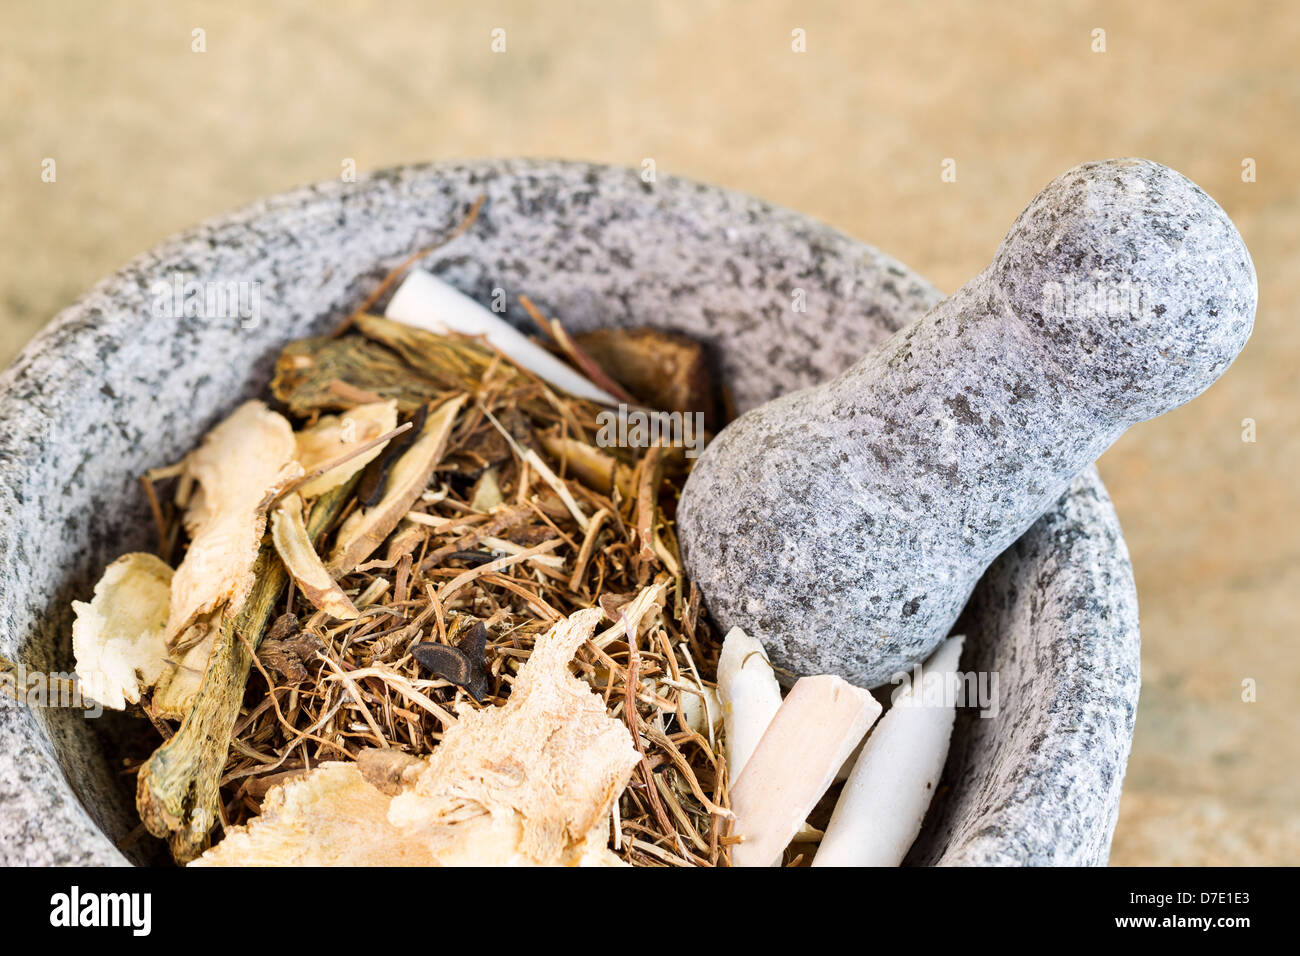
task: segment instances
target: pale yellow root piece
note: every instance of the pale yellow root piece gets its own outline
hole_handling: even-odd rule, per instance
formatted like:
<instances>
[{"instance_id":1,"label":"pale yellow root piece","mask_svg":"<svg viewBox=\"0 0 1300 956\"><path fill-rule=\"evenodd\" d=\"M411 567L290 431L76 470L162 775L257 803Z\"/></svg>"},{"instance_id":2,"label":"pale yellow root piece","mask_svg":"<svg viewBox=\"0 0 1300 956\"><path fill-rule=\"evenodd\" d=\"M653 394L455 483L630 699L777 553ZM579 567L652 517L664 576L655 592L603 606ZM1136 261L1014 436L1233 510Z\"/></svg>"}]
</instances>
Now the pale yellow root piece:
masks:
<instances>
[{"instance_id":1,"label":"pale yellow root piece","mask_svg":"<svg viewBox=\"0 0 1300 956\"><path fill-rule=\"evenodd\" d=\"M313 546L303 516L303 503L298 494L288 494L278 502L271 514L271 530L273 543L287 570L305 597L312 605L339 620L353 620L359 616L359 612L330 574Z\"/></svg>"},{"instance_id":2,"label":"pale yellow root piece","mask_svg":"<svg viewBox=\"0 0 1300 956\"><path fill-rule=\"evenodd\" d=\"M834 779L834 775L882 711L881 705L866 691L828 674L798 680L764 733L731 791L731 806L736 818L733 833L743 840L732 848L732 865L762 867L773 864L800 829L808 815Z\"/></svg>"},{"instance_id":3,"label":"pale yellow root piece","mask_svg":"<svg viewBox=\"0 0 1300 956\"><path fill-rule=\"evenodd\" d=\"M537 438L550 456L558 462L564 462L569 473L576 475L583 483L609 496L616 487L625 499L633 498L634 490L632 469L621 463L612 456L582 441L564 437L548 430L537 433Z\"/></svg>"},{"instance_id":4,"label":"pale yellow root piece","mask_svg":"<svg viewBox=\"0 0 1300 956\"><path fill-rule=\"evenodd\" d=\"M359 405L340 416L322 416L315 424L296 433L296 456L306 474L344 456L351 450L397 428L397 404L395 400ZM384 442L352 458L304 484L297 492L305 498L315 497L342 484L376 458L388 445Z\"/></svg>"},{"instance_id":5,"label":"pale yellow root piece","mask_svg":"<svg viewBox=\"0 0 1300 956\"><path fill-rule=\"evenodd\" d=\"M176 720L183 720L189 712L200 689L210 656L220 629L221 616L219 611L201 618L183 634L184 646L180 649L172 648L168 651L166 665L153 690L150 705L155 716Z\"/></svg>"},{"instance_id":6,"label":"pale yellow root piece","mask_svg":"<svg viewBox=\"0 0 1300 956\"><path fill-rule=\"evenodd\" d=\"M73 647L79 683L84 694L107 708L121 710L129 703L139 703L142 692L152 687L165 670L167 654L165 635L173 571L164 561L148 553L127 553L110 564L95 587L91 603L74 601Z\"/></svg>"},{"instance_id":7,"label":"pale yellow root piece","mask_svg":"<svg viewBox=\"0 0 1300 956\"><path fill-rule=\"evenodd\" d=\"M172 595L166 635L170 646L201 617L222 606L227 614L237 613L253 584L252 572L266 524L265 510L272 495L288 482L304 473L294 459L296 449L293 431L287 420L256 400L244 404L206 435L201 445L184 460L184 475L199 485L190 499L184 519L191 543L172 580Z\"/></svg>"},{"instance_id":8,"label":"pale yellow root piece","mask_svg":"<svg viewBox=\"0 0 1300 956\"><path fill-rule=\"evenodd\" d=\"M408 767L385 782L401 789L393 798L368 782L357 764L327 764L269 791L262 816L237 829L195 863L201 865L617 865L620 861L608 848L611 811L639 759L626 726L608 715L601 697L567 667L578 647L592 635L602 612L587 608L556 624L537 642L503 707L463 710L422 768Z\"/></svg>"},{"instance_id":9,"label":"pale yellow root piece","mask_svg":"<svg viewBox=\"0 0 1300 956\"><path fill-rule=\"evenodd\" d=\"M268 790L260 815L245 826L229 831L226 838L189 865L194 866L428 866L438 864L426 843L389 824L387 816L391 797L365 780L357 764L330 762Z\"/></svg>"}]
</instances>

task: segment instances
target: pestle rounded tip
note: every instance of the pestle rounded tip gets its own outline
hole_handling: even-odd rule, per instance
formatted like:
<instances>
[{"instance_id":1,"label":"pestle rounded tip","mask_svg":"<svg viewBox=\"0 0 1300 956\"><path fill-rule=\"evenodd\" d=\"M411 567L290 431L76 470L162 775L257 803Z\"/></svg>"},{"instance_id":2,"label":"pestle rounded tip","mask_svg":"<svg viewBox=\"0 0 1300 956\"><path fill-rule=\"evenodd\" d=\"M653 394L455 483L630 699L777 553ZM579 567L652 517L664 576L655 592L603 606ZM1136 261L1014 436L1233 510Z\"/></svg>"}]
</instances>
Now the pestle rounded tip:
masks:
<instances>
[{"instance_id":1,"label":"pestle rounded tip","mask_svg":"<svg viewBox=\"0 0 1300 956\"><path fill-rule=\"evenodd\" d=\"M1241 350L1251 331L1257 298L1255 270L1242 238L1222 208L1189 179L1163 165L1145 159L1116 159L1079 165L1054 180L1031 201L1007 233L989 270L996 295L1052 354L1069 357L1061 369L1071 387L1085 399L1123 410L1132 423L1150 418L1191 400L1215 381Z\"/></svg>"}]
</instances>

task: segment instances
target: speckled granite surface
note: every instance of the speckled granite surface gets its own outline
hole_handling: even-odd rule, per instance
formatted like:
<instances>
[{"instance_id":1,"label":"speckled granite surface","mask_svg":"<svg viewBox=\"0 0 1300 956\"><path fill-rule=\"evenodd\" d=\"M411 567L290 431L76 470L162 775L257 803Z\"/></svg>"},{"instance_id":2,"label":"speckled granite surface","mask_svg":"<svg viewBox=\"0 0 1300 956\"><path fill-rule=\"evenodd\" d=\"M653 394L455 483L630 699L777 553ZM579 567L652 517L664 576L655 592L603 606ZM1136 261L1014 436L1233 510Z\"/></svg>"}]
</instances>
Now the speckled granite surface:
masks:
<instances>
[{"instance_id":1,"label":"speckled granite surface","mask_svg":"<svg viewBox=\"0 0 1300 956\"><path fill-rule=\"evenodd\" d=\"M45 668L69 667L67 601L87 594L101 566L121 551L144 544L149 525L133 479L146 467L175 459L236 402L263 389L276 348L287 339L329 327L397 258L439 236L481 190L489 197L476 228L425 265L472 295L525 292L577 331L600 325L660 324L709 341L741 408L832 375L938 300L938 292L896 262L803 217L730 193L667 178L648 188L632 171L579 165L498 162L466 167L414 168L382 174L358 184L328 184L267 200L165 244L102 283L40 335L0 382L0 561L14 571L0 580L0 653ZM1030 863L1052 858L1087 864L1105 859L1138 680L1136 620L1115 612L1108 625L1071 638L1077 607L1039 606L1034 591L1005 592L994 582L986 633L1038 651L1060 643L1064 668L1018 679L1013 672L1034 662L1013 653L1008 683L1027 689L1016 710L1022 718L984 759L974 744L976 774L950 778L955 792L989 783L972 804L1004 822L1003 854ZM116 838L131 825L86 723L68 712L30 712L7 705L0 713L0 778L11 791L0 812L0 854L6 861L119 860L98 824ZM1073 599L1132 609L1128 556L1121 547L1100 547L1083 569L1070 564L1058 538L1105 537L1113 517L1091 472L1075 490L1094 504L1066 514L1032 569L1071 571ZM152 282L179 274L192 278L260 283L263 316L249 328L237 318L159 318L150 314ZM1073 747L1073 739L1044 731L1058 697L1085 702L1102 727L1088 763L1046 761L1035 789L1014 791L1024 758ZM1115 657L1104 685L1078 679L1075 654L1092 654L1089 642L1104 642ZM1062 813L1045 791L1066 786L1091 808L1072 825L1041 822ZM806 315L789 313L789 290L797 283L813 291Z\"/></svg>"},{"instance_id":2,"label":"speckled granite surface","mask_svg":"<svg viewBox=\"0 0 1300 956\"><path fill-rule=\"evenodd\" d=\"M1123 748L1131 736L1137 707L1137 606L1127 559L1127 550L1107 495L1091 467L1073 483L1060 502L994 562L982 580L956 629L967 634L961 670L999 674L999 707L984 717L976 707L959 709L947 766L928 819L906 863L953 865L1065 865L1105 861L1116 820L1124 770L1102 756ZM1046 626L1057 636L1049 643L1034 638ZM1036 812L1045 805L1057 808L1055 813Z\"/></svg>"}]
</instances>

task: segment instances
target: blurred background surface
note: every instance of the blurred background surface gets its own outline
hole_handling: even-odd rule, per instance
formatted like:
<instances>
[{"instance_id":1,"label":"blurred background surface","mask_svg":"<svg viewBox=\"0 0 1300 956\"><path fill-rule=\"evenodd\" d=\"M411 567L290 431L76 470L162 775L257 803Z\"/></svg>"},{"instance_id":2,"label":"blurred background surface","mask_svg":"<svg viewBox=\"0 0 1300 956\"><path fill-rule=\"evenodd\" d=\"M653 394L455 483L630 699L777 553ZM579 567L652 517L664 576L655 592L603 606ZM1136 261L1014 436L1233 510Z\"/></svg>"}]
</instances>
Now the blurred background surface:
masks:
<instances>
[{"instance_id":1,"label":"blurred background surface","mask_svg":"<svg viewBox=\"0 0 1300 956\"><path fill-rule=\"evenodd\" d=\"M172 233L265 194L337 175L348 158L362 171L401 162L484 156L561 156L636 166L653 157L659 170L730 186L815 216L896 256L951 293L986 264L1016 213L1050 179L1080 161L1134 154L1183 171L1220 202L1244 234L1259 273L1260 303L1253 340L1223 380L1193 404L1129 432L1101 461L1135 564L1143 628L1143 695L1112 858L1113 864L1244 864L1300 862L1300 715L1300 533L1300 322L1300 136L1300 6L1267 2L1069 3L521 2L147 3L38 2L0 6L0 217L6 241L0 263L0 367L51 317L103 276ZM506 52L491 51L492 29L506 30ZM792 51L793 30L805 30L806 53ZM941 181L944 160L955 161L956 182ZM41 179L45 159L55 159L55 182ZM1243 441L1244 420L1253 419L1256 441ZM1244 681L1254 681L1256 701L1243 701Z\"/></svg>"}]
</instances>

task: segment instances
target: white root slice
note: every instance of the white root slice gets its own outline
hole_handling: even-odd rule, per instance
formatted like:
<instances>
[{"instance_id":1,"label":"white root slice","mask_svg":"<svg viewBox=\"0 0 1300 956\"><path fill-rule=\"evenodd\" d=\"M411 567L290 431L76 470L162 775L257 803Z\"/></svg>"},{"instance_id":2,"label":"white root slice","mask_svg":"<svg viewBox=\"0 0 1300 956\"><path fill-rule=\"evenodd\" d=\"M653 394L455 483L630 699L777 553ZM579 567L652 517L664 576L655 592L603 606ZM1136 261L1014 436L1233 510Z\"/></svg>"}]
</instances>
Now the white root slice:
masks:
<instances>
[{"instance_id":1,"label":"white root slice","mask_svg":"<svg viewBox=\"0 0 1300 956\"><path fill-rule=\"evenodd\" d=\"M467 399L462 395L445 402L436 409L430 411L418 436L390 467L383 497L373 507L357 509L345 520L340 528L328 565L330 572L338 578L353 570L370 556L397 526L428 485L430 477L442 458L459 410Z\"/></svg>"},{"instance_id":2,"label":"white root slice","mask_svg":"<svg viewBox=\"0 0 1300 956\"><path fill-rule=\"evenodd\" d=\"M586 608L557 623L536 643L504 706L462 711L429 758L380 783L395 797L370 784L357 764L325 764L270 790L261 816L236 829L192 865L614 865L620 862L607 848L613 807L639 759L626 726L608 715L601 697L568 671L569 662L579 646L591 636L602 612Z\"/></svg>"},{"instance_id":3,"label":"white root slice","mask_svg":"<svg viewBox=\"0 0 1300 956\"><path fill-rule=\"evenodd\" d=\"M238 612L253 584L252 570L266 525L265 510L275 492L304 472L294 459L296 449L293 431L287 420L256 400L245 403L207 434L200 446L184 459L185 474L199 485L191 498L183 521L192 541L172 580L172 591L166 638L170 646L202 616L222 607L227 615Z\"/></svg>"},{"instance_id":4,"label":"white root slice","mask_svg":"<svg viewBox=\"0 0 1300 956\"><path fill-rule=\"evenodd\" d=\"M397 404L395 400L359 405L340 416L322 416L315 424L296 433L296 456L306 474L344 456L350 451L397 428ZM386 446L385 441L301 485L297 492L305 498L315 497L344 483L378 456Z\"/></svg>"},{"instance_id":5,"label":"white root slice","mask_svg":"<svg viewBox=\"0 0 1300 956\"><path fill-rule=\"evenodd\" d=\"M731 792L731 805L735 818L733 833L743 840L733 847L731 857L734 866L767 867L777 862L833 779L837 769L882 711L880 705L867 690L855 687L837 676L823 675L797 680L751 755Z\"/></svg>"},{"instance_id":6,"label":"white root slice","mask_svg":"<svg viewBox=\"0 0 1300 956\"><path fill-rule=\"evenodd\" d=\"M440 334L451 332L484 337L488 343L512 360L544 380L579 398L586 398L610 406L616 406L619 400L596 385L471 298L424 270L412 269L402 282L384 312L387 318Z\"/></svg>"},{"instance_id":7,"label":"white root slice","mask_svg":"<svg viewBox=\"0 0 1300 956\"><path fill-rule=\"evenodd\" d=\"M955 636L944 642L923 666L922 686L911 685L900 692L889 710L867 740L838 801L820 847L813 861L814 866L899 866L919 832L945 764L955 717L953 694L934 694L926 687L945 686L958 669L963 637Z\"/></svg>"},{"instance_id":8,"label":"white root slice","mask_svg":"<svg viewBox=\"0 0 1300 956\"><path fill-rule=\"evenodd\" d=\"M139 704L142 692L151 688L164 671L167 649L165 635L173 570L152 553L127 553L110 564L95 587L91 603L74 601L73 647L78 679L83 693L109 709L123 710L127 703Z\"/></svg>"},{"instance_id":9,"label":"white root slice","mask_svg":"<svg viewBox=\"0 0 1300 956\"><path fill-rule=\"evenodd\" d=\"M287 570L304 596L312 605L339 620L354 620L360 613L329 573L312 544L303 516L303 502L298 494L287 494L272 511L270 522L273 543Z\"/></svg>"},{"instance_id":10,"label":"white root slice","mask_svg":"<svg viewBox=\"0 0 1300 956\"><path fill-rule=\"evenodd\" d=\"M733 627L725 637L719 659L717 677L718 694L724 725L728 777L733 783L738 780L744 767L782 703L779 684L762 645L739 627Z\"/></svg>"}]
</instances>

